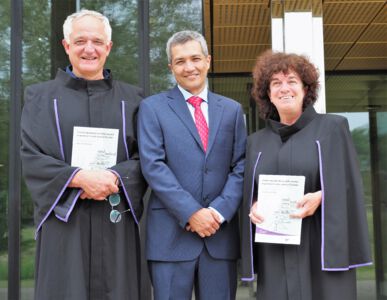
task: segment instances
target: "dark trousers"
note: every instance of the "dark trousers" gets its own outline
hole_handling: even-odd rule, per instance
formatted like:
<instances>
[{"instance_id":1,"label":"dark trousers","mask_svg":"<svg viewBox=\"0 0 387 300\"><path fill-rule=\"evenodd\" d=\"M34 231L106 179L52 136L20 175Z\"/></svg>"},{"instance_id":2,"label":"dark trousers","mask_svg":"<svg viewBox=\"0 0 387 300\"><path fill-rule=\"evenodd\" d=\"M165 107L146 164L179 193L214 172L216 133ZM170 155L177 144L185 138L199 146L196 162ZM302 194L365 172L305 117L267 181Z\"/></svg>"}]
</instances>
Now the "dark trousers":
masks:
<instances>
[{"instance_id":1,"label":"dark trousers","mask_svg":"<svg viewBox=\"0 0 387 300\"><path fill-rule=\"evenodd\" d=\"M195 260L189 261L168 262L160 261L148 261L154 294L154 300L191 300L193 289L195 290L195 300L235 300L237 281L236 260L225 260L215 259L211 257L204 246L202 253Z\"/></svg>"}]
</instances>

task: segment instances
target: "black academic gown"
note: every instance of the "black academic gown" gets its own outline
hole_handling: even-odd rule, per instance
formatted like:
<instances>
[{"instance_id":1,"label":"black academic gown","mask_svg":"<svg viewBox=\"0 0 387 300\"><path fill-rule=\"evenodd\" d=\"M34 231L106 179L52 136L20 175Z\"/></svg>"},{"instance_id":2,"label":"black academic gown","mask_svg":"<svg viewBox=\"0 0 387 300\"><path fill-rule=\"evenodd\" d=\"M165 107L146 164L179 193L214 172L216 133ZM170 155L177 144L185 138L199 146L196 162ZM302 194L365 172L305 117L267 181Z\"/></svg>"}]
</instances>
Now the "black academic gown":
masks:
<instances>
[{"instance_id":1,"label":"black academic gown","mask_svg":"<svg viewBox=\"0 0 387 300\"><path fill-rule=\"evenodd\" d=\"M242 246L242 280L251 281L257 272L257 299L272 300L329 300L334 299L351 300L356 299L356 267L370 264L371 260L361 178L356 155L349 131L347 120L341 116L317 114L312 106L305 110L297 122L290 126L285 126L273 120L268 120L265 128L249 136L247 146L244 191L244 198L241 210ZM256 196L259 174L302 175L306 176L305 193L322 190L322 203L314 215L303 219L300 245L258 244L253 243L255 229L248 216L253 200Z\"/></svg>"},{"instance_id":2,"label":"black academic gown","mask_svg":"<svg viewBox=\"0 0 387 300\"><path fill-rule=\"evenodd\" d=\"M37 245L35 283L35 300L65 300L94 300L141 299L140 290L140 257L138 223L142 210L142 197L147 186L141 174L136 137L136 115L141 98L139 89L121 82L108 79L93 81L73 78L67 73L60 69L54 80L27 87L21 123L22 146L21 151L24 177L34 202ZM110 223L109 216L111 208L107 201L79 200L80 190L69 188L68 184L79 169L71 166L73 126L81 126L119 129L117 164L110 169L120 178L121 203L117 209L121 211L131 208L130 212L124 214L121 222L116 224Z\"/></svg>"}]
</instances>

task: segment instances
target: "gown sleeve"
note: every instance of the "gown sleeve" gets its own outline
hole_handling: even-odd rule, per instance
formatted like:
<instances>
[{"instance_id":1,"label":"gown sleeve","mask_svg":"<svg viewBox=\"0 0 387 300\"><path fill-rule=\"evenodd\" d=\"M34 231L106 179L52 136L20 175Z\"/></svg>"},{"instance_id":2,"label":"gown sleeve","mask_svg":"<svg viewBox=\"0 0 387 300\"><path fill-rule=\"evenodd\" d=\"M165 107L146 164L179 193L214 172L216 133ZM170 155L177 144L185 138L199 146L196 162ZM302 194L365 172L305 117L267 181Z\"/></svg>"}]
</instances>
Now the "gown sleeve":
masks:
<instances>
[{"instance_id":1,"label":"gown sleeve","mask_svg":"<svg viewBox=\"0 0 387 300\"><path fill-rule=\"evenodd\" d=\"M328 135L317 142L319 154L320 176L322 191L322 212L321 263L323 271L341 271L362 266L371 264L371 258L368 234L367 222L364 205L364 196L361 176L356 153L351 137L347 120L344 118L337 118Z\"/></svg>"},{"instance_id":2,"label":"gown sleeve","mask_svg":"<svg viewBox=\"0 0 387 300\"><path fill-rule=\"evenodd\" d=\"M44 222L59 202L68 197L72 197L80 192L76 189L67 188L69 184L79 168L73 167L64 161L60 140L56 132L55 113L54 106L51 106L51 112L47 103L43 103L41 96L36 87L27 87L25 94L25 103L22 114L21 121L21 155L24 179L33 199L35 210L35 214L36 234Z\"/></svg>"}]
</instances>

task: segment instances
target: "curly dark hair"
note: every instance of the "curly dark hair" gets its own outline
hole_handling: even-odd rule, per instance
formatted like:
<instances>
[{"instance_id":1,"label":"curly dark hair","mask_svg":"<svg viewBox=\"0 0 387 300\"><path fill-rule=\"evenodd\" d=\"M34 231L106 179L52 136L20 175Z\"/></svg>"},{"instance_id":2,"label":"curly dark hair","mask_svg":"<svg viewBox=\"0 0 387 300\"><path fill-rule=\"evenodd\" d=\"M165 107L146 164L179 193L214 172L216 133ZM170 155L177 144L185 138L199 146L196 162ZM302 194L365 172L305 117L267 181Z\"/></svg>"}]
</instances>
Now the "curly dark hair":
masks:
<instances>
[{"instance_id":1,"label":"curly dark hair","mask_svg":"<svg viewBox=\"0 0 387 300\"><path fill-rule=\"evenodd\" d=\"M290 71L297 73L306 89L305 96L303 100L303 110L308 106L315 103L317 99L319 84L318 79L319 73L315 66L304 56L295 54L288 54L281 52L275 52L268 50L258 57L253 70L253 82L252 95L259 107L260 115L264 120L270 118L275 120L279 120L279 115L277 109L271 102L268 93L270 89L270 83L273 75L282 72L286 74Z\"/></svg>"}]
</instances>

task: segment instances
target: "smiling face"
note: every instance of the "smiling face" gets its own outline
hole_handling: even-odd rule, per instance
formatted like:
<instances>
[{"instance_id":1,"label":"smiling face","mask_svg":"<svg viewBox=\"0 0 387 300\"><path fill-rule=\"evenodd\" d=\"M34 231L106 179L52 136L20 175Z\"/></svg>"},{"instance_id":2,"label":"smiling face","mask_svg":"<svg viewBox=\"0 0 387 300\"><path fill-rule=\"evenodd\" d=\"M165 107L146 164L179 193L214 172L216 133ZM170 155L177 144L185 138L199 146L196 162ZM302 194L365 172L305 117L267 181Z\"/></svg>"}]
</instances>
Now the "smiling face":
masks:
<instances>
[{"instance_id":1,"label":"smiling face","mask_svg":"<svg viewBox=\"0 0 387 300\"><path fill-rule=\"evenodd\" d=\"M71 64L73 68L73 73L78 77L90 80L94 80L103 79L103 68L112 46L112 42L107 40L106 34L104 30L104 24L97 18L90 16L85 16L78 19L74 20L72 24L72 32L70 35L70 43L67 43L64 39L62 42Z\"/></svg>"},{"instance_id":2,"label":"smiling face","mask_svg":"<svg viewBox=\"0 0 387 300\"><path fill-rule=\"evenodd\" d=\"M204 55L200 43L194 40L172 46L171 51L171 62L169 67L179 85L192 94L195 95L199 94L205 87L208 70L209 70L211 57L208 55Z\"/></svg>"},{"instance_id":3,"label":"smiling face","mask_svg":"<svg viewBox=\"0 0 387 300\"><path fill-rule=\"evenodd\" d=\"M289 125L293 124L299 118L302 113L303 100L305 95L305 89L301 80L297 73L291 70L287 74L280 72L273 75L270 82L270 88L268 92L269 97L271 102L276 108L279 114L281 123Z\"/></svg>"}]
</instances>

